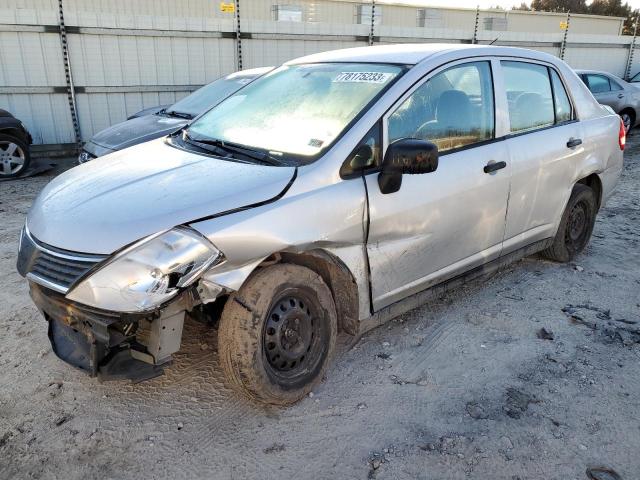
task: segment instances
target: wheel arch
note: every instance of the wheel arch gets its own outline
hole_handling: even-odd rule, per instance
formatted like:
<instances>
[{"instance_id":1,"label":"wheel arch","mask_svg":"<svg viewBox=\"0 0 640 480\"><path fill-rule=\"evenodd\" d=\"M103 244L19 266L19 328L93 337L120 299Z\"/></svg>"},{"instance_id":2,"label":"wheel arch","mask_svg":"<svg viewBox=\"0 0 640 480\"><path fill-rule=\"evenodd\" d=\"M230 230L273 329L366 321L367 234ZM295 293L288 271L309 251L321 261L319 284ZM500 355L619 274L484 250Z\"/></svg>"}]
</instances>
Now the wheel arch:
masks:
<instances>
[{"instance_id":1,"label":"wheel arch","mask_svg":"<svg viewBox=\"0 0 640 480\"><path fill-rule=\"evenodd\" d=\"M27 136L23 130L16 126L7 125L9 126L0 126L0 134L8 135L16 138L24 142L29 146L31 143L31 138Z\"/></svg>"},{"instance_id":2,"label":"wheel arch","mask_svg":"<svg viewBox=\"0 0 640 480\"><path fill-rule=\"evenodd\" d=\"M277 263L288 263L306 267L318 274L328 286L332 294L336 308L338 320L338 329L353 335L357 334L359 318L358 287L355 278L350 270L338 257L323 249L314 249L303 252L291 252L285 251L274 253L257 266L256 270L264 266L268 266Z\"/></svg>"},{"instance_id":3,"label":"wheel arch","mask_svg":"<svg viewBox=\"0 0 640 480\"><path fill-rule=\"evenodd\" d=\"M589 187L593 190L596 197L596 202L597 208L599 211L602 201L603 188L602 181L597 173L591 173L591 174L577 181L576 183L585 185Z\"/></svg>"},{"instance_id":4,"label":"wheel arch","mask_svg":"<svg viewBox=\"0 0 640 480\"><path fill-rule=\"evenodd\" d=\"M272 254L257 263L252 265L233 280L234 285L230 290L240 290L245 283L257 272L261 269L276 264L293 264L308 268L318 274L327 285L332 295L336 308L338 323L338 331L344 331L351 335L356 335L359 331L359 296L358 284L355 277L347 265L337 256L326 250L318 248L301 252L281 251ZM228 297L224 294L214 301L222 300L222 305L217 305L216 312L220 313ZM221 285L229 291L229 287L219 283L220 278L210 277L207 280Z\"/></svg>"},{"instance_id":5,"label":"wheel arch","mask_svg":"<svg viewBox=\"0 0 640 480\"><path fill-rule=\"evenodd\" d=\"M216 304L210 319L216 319L232 293L240 291L252 277L264 268L277 264L292 264L308 268L320 276L329 289L335 304L338 321L338 329L355 336L359 333L361 320L360 315L368 310L368 277L364 271L358 276L358 268L362 266L358 256L362 254L361 248L356 245L347 247L346 252L340 249L340 255L328 249L314 245L307 249L287 247L270 254L261 255L253 261L245 262L230 261L221 265L219 269L213 268L202 276L196 287L198 295L203 304Z\"/></svg>"}]
</instances>

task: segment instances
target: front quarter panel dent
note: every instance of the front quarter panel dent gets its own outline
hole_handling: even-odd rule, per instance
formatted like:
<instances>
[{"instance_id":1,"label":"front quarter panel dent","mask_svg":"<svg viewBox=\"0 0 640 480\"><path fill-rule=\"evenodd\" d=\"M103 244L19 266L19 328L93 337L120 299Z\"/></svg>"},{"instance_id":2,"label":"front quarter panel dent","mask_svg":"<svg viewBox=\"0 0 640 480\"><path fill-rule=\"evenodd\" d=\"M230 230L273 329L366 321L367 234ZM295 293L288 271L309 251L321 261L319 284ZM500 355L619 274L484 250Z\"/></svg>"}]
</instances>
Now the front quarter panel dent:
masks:
<instances>
[{"instance_id":1,"label":"front quarter panel dent","mask_svg":"<svg viewBox=\"0 0 640 480\"><path fill-rule=\"evenodd\" d=\"M253 271L266 259L272 255L279 254L290 259L294 256L304 257L319 251L328 258L335 258L348 270L356 285L353 295L358 303L357 316L365 315L369 312L368 297L368 282L363 251L364 235L362 224L365 198L363 182L357 179L312 188L304 185L305 179L300 177L284 197L275 202L232 214L190 224L213 242L225 255L225 262L210 269L202 278L231 290L238 290Z\"/></svg>"}]
</instances>

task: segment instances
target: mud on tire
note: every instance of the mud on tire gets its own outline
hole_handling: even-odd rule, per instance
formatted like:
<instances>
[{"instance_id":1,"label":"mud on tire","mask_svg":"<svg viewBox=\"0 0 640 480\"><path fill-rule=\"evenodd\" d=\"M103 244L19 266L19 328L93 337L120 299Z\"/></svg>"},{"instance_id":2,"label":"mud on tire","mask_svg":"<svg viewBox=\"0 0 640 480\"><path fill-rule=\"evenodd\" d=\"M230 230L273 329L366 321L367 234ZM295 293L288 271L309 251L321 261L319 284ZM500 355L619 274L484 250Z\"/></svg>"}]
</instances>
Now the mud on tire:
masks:
<instances>
[{"instance_id":1,"label":"mud on tire","mask_svg":"<svg viewBox=\"0 0 640 480\"><path fill-rule=\"evenodd\" d=\"M573 190L560 222L558 230L551 246L541 252L544 257L560 262L569 262L585 248L591 236L595 222L597 210L597 202L593 190L584 184L575 184Z\"/></svg>"},{"instance_id":2,"label":"mud on tire","mask_svg":"<svg viewBox=\"0 0 640 480\"><path fill-rule=\"evenodd\" d=\"M257 270L245 283L242 288L228 299L221 317L218 335L218 349L223 370L228 381L236 390L259 402L277 405L288 405L300 400L321 380L333 355L337 331L337 318L335 305L330 290L319 275L306 267L290 264L277 264Z\"/></svg>"}]
</instances>

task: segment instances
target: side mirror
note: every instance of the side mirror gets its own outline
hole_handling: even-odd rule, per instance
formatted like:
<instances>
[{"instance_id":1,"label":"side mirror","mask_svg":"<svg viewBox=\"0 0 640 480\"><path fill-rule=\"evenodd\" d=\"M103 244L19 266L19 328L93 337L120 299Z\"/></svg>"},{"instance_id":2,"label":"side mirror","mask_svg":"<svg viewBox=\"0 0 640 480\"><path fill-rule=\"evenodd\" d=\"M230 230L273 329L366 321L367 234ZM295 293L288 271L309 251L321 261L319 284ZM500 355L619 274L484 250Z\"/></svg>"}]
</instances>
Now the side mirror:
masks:
<instances>
[{"instance_id":1,"label":"side mirror","mask_svg":"<svg viewBox=\"0 0 640 480\"><path fill-rule=\"evenodd\" d=\"M378 177L378 181L380 189L383 194L394 193L400 189L403 174L417 174L430 173L436 170L438 166L438 149L436 145L430 142L422 140L408 138L398 140L389 145L382 163L381 172Z\"/></svg>"}]
</instances>

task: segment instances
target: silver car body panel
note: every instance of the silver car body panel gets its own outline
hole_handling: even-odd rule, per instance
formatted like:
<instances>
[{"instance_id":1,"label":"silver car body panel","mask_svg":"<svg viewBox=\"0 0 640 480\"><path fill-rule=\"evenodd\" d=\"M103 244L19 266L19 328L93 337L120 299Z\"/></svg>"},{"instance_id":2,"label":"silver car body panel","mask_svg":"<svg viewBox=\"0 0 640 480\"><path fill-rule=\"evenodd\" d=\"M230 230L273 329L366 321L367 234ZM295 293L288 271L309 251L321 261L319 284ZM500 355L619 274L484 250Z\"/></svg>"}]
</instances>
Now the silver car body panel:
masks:
<instances>
[{"instance_id":1,"label":"silver car body panel","mask_svg":"<svg viewBox=\"0 0 640 480\"><path fill-rule=\"evenodd\" d=\"M263 260L278 252L301 253L320 250L328 253L349 270L357 286L360 319L415 292L540 239L553 237L574 183L595 172L602 181L604 200L610 195L622 168L622 155L617 142L619 118L602 108L574 72L563 62L547 54L508 47L424 44L369 47L327 52L297 59L290 63L331 62L388 62L413 65L317 162L299 168L292 184L293 169L232 163L174 149L159 141L140 145L71 170L46 187L29 214L28 225L33 235L43 242L69 250L91 253L108 253L162 229L185 223L205 234L224 254L225 260L204 274L205 281L235 291ZM381 195L373 173L362 179L343 180L339 174L340 166L374 124L386 115L413 87L447 65L483 58L491 59L495 77L496 141L442 156L438 170L432 174L405 176L399 193ZM565 82L576 112L576 122L514 136L508 134L509 119L499 63L500 58L538 62L556 68ZM508 167L490 175L481 172L488 160L504 160ZM581 138L584 144L571 150L565 145L571 137ZM245 211L233 209L258 202L263 203ZM234 213L198 220L231 209ZM370 225L368 246L365 226ZM389 143L384 133L383 148Z\"/></svg>"},{"instance_id":2,"label":"silver car body panel","mask_svg":"<svg viewBox=\"0 0 640 480\"><path fill-rule=\"evenodd\" d=\"M286 167L280 168L223 160L181 150L166 144L160 139L102 157L67 171L54 179L46 186L33 204L27 220L29 230L36 239L49 245L71 251L96 254L109 254L146 236L200 218L272 199L282 192L294 175L295 169Z\"/></svg>"}]
</instances>

